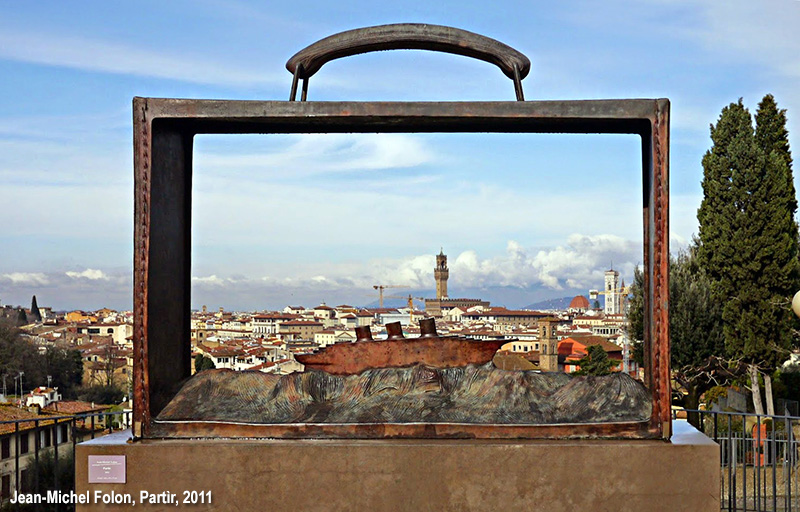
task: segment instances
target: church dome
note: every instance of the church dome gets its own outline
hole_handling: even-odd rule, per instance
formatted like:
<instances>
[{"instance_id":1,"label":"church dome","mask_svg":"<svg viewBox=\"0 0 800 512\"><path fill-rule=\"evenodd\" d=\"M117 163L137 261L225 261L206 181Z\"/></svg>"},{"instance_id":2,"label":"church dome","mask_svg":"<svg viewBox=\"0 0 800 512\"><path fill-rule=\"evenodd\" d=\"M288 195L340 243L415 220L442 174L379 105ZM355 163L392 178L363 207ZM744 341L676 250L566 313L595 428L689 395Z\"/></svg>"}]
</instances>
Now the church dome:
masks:
<instances>
[{"instance_id":1,"label":"church dome","mask_svg":"<svg viewBox=\"0 0 800 512\"><path fill-rule=\"evenodd\" d=\"M589 309L589 300L584 296L580 295L573 298L569 305L569 309Z\"/></svg>"}]
</instances>

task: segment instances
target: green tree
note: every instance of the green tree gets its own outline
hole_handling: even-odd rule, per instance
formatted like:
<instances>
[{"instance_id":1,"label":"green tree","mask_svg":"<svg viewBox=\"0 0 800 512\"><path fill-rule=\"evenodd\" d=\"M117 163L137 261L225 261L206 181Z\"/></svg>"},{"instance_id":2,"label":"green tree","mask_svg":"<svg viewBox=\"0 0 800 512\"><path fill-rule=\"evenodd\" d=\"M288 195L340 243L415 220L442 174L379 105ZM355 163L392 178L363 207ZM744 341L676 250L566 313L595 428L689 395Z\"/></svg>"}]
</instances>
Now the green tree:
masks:
<instances>
[{"instance_id":1,"label":"green tree","mask_svg":"<svg viewBox=\"0 0 800 512\"><path fill-rule=\"evenodd\" d=\"M83 371L83 360L80 351L77 350L52 347L47 349L45 356L45 366L47 374L52 376L52 385L58 387L59 391L65 399L76 398L78 388L82 385Z\"/></svg>"},{"instance_id":2,"label":"green tree","mask_svg":"<svg viewBox=\"0 0 800 512\"><path fill-rule=\"evenodd\" d=\"M791 315L788 304L800 281L800 263L798 259L798 230L794 217L797 207L791 176L791 159L785 127L785 113L777 108L772 97L768 95L761 103L757 116L758 127L754 130L750 114L740 101L724 108L717 123L711 127L712 147L703 158L703 182L704 198L698 211L700 225L697 252L698 261L712 282L712 298L722 304L723 340L728 356L748 364L756 412L763 413L758 377L759 369L764 370L768 397L771 393L771 373L779 362L785 359L791 344ZM767 405L772 410L771 399Z\"/></svg>"},{"instance_id":3,"label":"green tree","mask_svg":"<svg viewBox=\"0 0 800 512\"><path fill-rule=\"evenodd\" d=\"M670 261L670 320L671 364L673 377L686 391L685 408L697 411L702 394L730 376L722 360L725 350L722 333L722 305L712 297L712 283L702 268L698 266L692 250L680 253ZM690 413L689 422L699 427L699 418L696 413Z\"/></svg>"},{"instance_id":4,"label":"green tree","mask_svg":"<svg viewBox=\"0 0 800 512\"><path fill-rule=\"evenodd\" d=\"M724 360L725 349L722 336L722 308L720 303L713 300L711 280L697 263L694 247L670 258L669 278L670 294L670 345L672 376L686 391L685 408L692 410L699 409L699 400L703 393L718 383L733 377ZM633 357L639 364L643 364L644 310L643 275L641 270L635 269L628 321L628 334L634 344ZM700 419L693 412L688 419L691 423L697 425Z\"/></svg>"},{"instance_id":5,"label":"green tree","mask_svg":"<svg viewBox=\"0 0 800 512\"><path fill-rule=\"evenodd\" d=\"M80 400L97 404L117 404L121 402L125 396L125 392L114 385L94 385L80 388L78 395Z\"/></svg>"},{"instance_id":6,"label":"green tree","mask_svg":"<svg viewBox=\"0 0 800 512\"><path fill-rule=\"evenodd\" d=\"M768 167L775 183L770 201L777 216L773 222L775 229L772 234L775 238L774 243L778 247L771 268L767 269L772 282L768 283L776 297L773 303L780 303L778 298L783 297L785 305L796 291L800 280L800 262L797 257L800 252L800 235L794 215L798 207L792 169L792 159L788 136L786 113L785 109L779 109L773 96L769 93L760 101L755 118L756 123L755 136L757 144L766 153L768 160ZM779 350L764 374L767 397L768 414L774 414L771 384L771 372L784 358ZM781 320L788 325L797 323L797 319L784 307ZM791 344L791 335L775 340L779 349L788 349Z\"/></svg>"},{"instance_id":7,"label":"green tree","mask_svg":"<svg viewBox=\"0 0 800 512\"><path fill-rule=\"evenodd\" d=\"M198 373L203 370L212 369L216 368L214 362L208 357L202 354L196 354L194 361L195 373Z\"/></svg>"},{"instance_id":8,"label":"green tree","mask_svg":"<svg viewBox=\"0 0 800 512\"><path fill-rule=\"evenodd\" d=\"M5 376L7 389L11 393L14 389L14 379L18 379L20 372L25 373L21 379L25 392L39 385L46 384L46 375L43 357L39 352L34 344L21 336L21 331L16 327L5 322L0 322L0 377Z\"/></svg>"},{"instance_id":9,"label":"green tree","mask_svg":"<svg viewBox=\"0 0 800 512\"><path fill-rule=\"evenodd\" d=\"M573 374L577 375L588 375L597 376L606 375L612 373L612 369L619 364L615 361L609 359L607 352L599 345L592 345L587 348L587 355L579 360L577 363L581 368Z\"/></svg>"},{"instance_id":10,"label":"green tree","mask_svg":"<svg viewBox=\"0 0 800 512\"><path fill-rule=\"evenodd\" d=\"M644 276L642 270L637 267L634 270L634 280L631 286L631 296L629 303L627 334L632 344L632 359L640 366L644 367L644 351L643 347L644 333Z\"/></svg>"},{"instance_id":11,"label":"green tree","mask_svg":"<svg viewBox=\"0 0 800 512\"><path fill-rule=\"evenodd\" d=\"M27 314L26 313L24 309L25 308L19 308L18 313L17 321L17 325L23 326L28 324Z\"/></svg>"},{"instance_id":12,"label":"green tree","mask_svg":"<svg viewBox=\"0 0 800 512\"><path fill-rule=\"evenodd\" d=\"M35 322L42 323L42 318L40 313L35 295L33 295L32 299L30 312L32 317Z\"/></svg>"}]
</instances>

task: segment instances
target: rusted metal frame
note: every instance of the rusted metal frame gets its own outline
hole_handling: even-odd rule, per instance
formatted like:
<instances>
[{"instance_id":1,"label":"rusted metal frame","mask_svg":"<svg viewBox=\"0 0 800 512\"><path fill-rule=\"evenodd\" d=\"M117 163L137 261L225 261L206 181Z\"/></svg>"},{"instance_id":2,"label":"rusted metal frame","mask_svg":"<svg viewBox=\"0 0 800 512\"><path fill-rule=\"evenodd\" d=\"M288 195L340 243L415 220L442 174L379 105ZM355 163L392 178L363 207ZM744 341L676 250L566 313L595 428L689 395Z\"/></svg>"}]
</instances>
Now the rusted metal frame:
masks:
<instances>
[{"instance_id":1,"label":"rusted metal frame","mask_svg":"<svg viewBox=\"0 0 800 512\"><path fill-rule=\"evenodd\" d=\"M134 370L134 435L138 437L154 435L153 419L189 373L189 250L192 135L202 133L451 132L610 133L629 133L642 135L645 233L645 337L649 387L653 397L653 414L648 425L631 433L631 426L611 423L598 427L604 436L670 437L668 314L668 100L606 100L519 102L409 102L331 102L321 103L156 99L134 99L135 178L135 305L134 346L137 359ZM588 428L583 426L511 426L507 428L527 427L532 436L570 436L571 430ZM172 322L172 338L162 335L156 341L148 328L158 311L159 321ZM153 169L178 173L153 192ZM164 249L179 260L154 271L154 259L165 258ZM153 219L157 217L161 234L153 250ZM446 425L427 425L424 432L444 432ZM159 275L159 289L168 295L164 296L150 289ZM169 237L179 232L182 225L186 236ZM169 222L167 210L178 217ZM167 296L176 300L164 307ZM161 203L155 207L152 201L160 196ZM170 288L180 288L181 294L176 295Z\"/></svg>"},{"instance_id":2,"label":"rusted metal frame","mask_svg":"<svg viewBox=\"0 0 800 512\"><path fill-rule=\"evenodd\" d=\"M669 103L664 101L656 101L653 115L650 121L650 134L642 137L643 172L650 175L643 176L644 214L644 262L645 270L644 289L645 371L648 387L653 395L653 411L651 419L651 429L660 431L666 440L671 437L671 415L669 329L669 287L668 283L669 269L669 195L668 191L669 145Z\"/></svg>"},{"instance_id":3,"label":"rusted metal frame","mask_svg":"<svg viewBox=\"0 0 800 512\"><path fill-rule=\"evenodd\" d=\"M144 116L136 125L135 221L134 305L136 313L134 321L134 350L136 358L134 366L134 435L144 434L151 417L163 408L191 372L190 349L190 313L191 183L192 137L186 133L172 129L167 121L163 126L146 115L147 102L140 102L134 110Z\"/></svg>"},{"instance_id":4,"label":"rusted metal frame","mask_svg":"<svg viewBox=\"0 0 800 512\"><path fill-rule=\"evenodd\" d=\"M147 335L148 319L147 311L148 301L147 290L150 235L149 237L150 185L151 169L150 162L151 130L150 125L152 120L148 115L148 101L136 98L133 103L134 180L134 318L133 339L134 351L133 380L134 384L133 395L134 416L133 421L133 435L141 438L150 420L150 383L148 371L148 351L149 339Z\"/></svg>"},{"instance_id":5,"label":"rusted metal frame","mask_svg":"<svg viewBox=\"0 0 800 512\"><path fill-rule=\"evenodd\" d=\"M483 102L303 102L159 99L137 99L145 103L150 119L172 119L185 133L278 133L373 132L377 129L389 132L467 132L484 131L547 133L626 133L648 135L654 110L654 100L591 100L569 101Z\"/></svg>"},{"instance_id":6,"label":"rusted metal frame","mask_svg":"<svg viewBox=\"0 0 800 512\"><path fill-rule=\"evenodd\" d=\"M369 52L399 49L412 49L437 51L461 55L485 61L497 65L505 75L513 80L518 101L523 101L522 80L530 71L530 60L522 53L505 44L494 39L458 28L436 25L407 23L375 26L356 29L335 34L322 39L299 51L287 61L286 67L293 76L291 102L295 99L298 78L303 78L303 91L301 101L306 101L307 95L308 79L312 76L326 63L336 59Z\"/></svg>"}]
</instances>

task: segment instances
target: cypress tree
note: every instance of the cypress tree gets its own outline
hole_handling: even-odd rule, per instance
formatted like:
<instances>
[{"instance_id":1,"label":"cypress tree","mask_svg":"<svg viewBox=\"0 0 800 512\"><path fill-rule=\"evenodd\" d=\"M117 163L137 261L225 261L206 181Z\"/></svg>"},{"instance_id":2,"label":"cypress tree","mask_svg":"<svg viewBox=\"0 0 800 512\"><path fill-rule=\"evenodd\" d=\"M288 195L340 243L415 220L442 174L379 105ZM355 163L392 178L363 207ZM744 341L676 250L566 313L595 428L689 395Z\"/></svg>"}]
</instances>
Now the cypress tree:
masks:
<instances>
[{"instance_id":1,"label":"cypress tree","mask_svg":"<svg viewBox=\"0 0 800 512\"><path fill-rule=\"evenodd\" d=\"M774 184L771 194L772 215L771 232L777 249L765 272L769 280L765 283L773 297L771 301L775 304L780 303L786 304L800 286L800 240L795 215L798 206L792 171L792 159L786 126L786 109L779 109L773 96L769 93L761 101L755 116L756 122L755 138L758 145L765 153L767 160L767 171L771 177L769 182ZM785 353L790 349L792 342L789 326L797 320L787 307L778 309L778 322L785 327L775 340L775 350L769 362L773 368L787 357ZM765 383L767 398L768 414L774 414L770 373L765 373Z\"/></svg>"},{"instance_id":2,"label":"cypress tree","mask_svg":"<svg viewBox=\"0 0 800 512\"><path fill-rule=\"evenodd\" d=\"M704 177L703 182L704 198L698 213L700 228L697 253L698 261L711 279L714 299L722 303L723 337L727 354L749 364L756 412L762 413L757 374L757 367L771 372L780 361L786 359L791 342L791 315L787 304L800 282L800 264L798 260L798 228L794 218L797 207L791 171L791 158L785 126L785 112L778 110L772 97L768 95L760 104L757 116L758 129L753 130L751 115L740 101L724 108L716 125L711 127L712 147L703 158ZM768 396L771 387L767 377Z\"/></svg>"},{"instance_id":3,"label":"cypress tree","mask_svg":"<svg viewBox=\"0 0 800 512\"><path fill-rule=\"evenodd\" d=\"M40 313L35 295L34 294L32 298L31 309L31 314L35 322L41 322L42 318Z\"/></svg>"},{"instance_id":4,"label":"cypress tree","mask_svg":"<svg viewBox=\"0 0 800 512\"><path fill-rule=\"evenodd\" d=\"M734 236L738 214L734 199L734 176L739 176L752 165L755 149L750 113L744 108L741 98L738 103L734 103L724 108L716 125L711 126L712 147L704 156L702 160L704 175L702 182L704 197L698 211L699 231L697 252L698 262L704 268L714 284L715 297L719 300L730 297L735 289L731 275L732 266L737 250Z\"/></svg>"},{"instance_id":5,"label":"cypress tree","mask_svg":"<svg viewBox=\"0 0 800 512\"><path fill-rule=\"evenodd\" d=\"M770 205L773 205L773 232L775 243L780 249L776 254L777 259L773 262L773 294L791 297L797 290L800 283L800 261L797 256L800 252L800 235L795 217L798 206L794 184L791 153L786 126L786 111L778 108L773 96L768 94L763 99L756 114L756 130L755 135L757 143L766 153L768 160L768 171L772 176L775 186L771 193Z\"/></svg>"},{"instance_id":6,"label":"cypress tree","mask_svg":"<svg viewBox=\"0 0 800 512\"><path fill-rule=\"evenodd\" d=\"M17 325L21 325L20 326L29 324L28 323L27 316L25 312L24 308L20 307L18 310L17 323Z\"/></svg>"}]
</instances>

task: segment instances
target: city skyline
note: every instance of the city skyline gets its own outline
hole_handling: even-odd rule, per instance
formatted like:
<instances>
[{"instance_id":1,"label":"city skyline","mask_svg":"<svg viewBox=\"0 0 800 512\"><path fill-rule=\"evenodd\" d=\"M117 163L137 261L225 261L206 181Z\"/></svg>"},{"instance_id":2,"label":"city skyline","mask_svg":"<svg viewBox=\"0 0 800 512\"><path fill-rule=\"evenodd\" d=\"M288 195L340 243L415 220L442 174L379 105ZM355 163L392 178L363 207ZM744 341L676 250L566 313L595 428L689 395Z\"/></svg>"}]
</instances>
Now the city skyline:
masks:
<instances>
[{"instance_id":1,"label":"city skyline","mask_svg":"<svg viewBox=\"0 0 800 512\"><path fill-rule=\"evenodd\" d=\"M488 8L480 2L332 6L319 2L265 8L251 2L147 3L134 7L91 2L79 6L17 4L0 7L0 68L5 78L0 89L6 99L0 106L0 197L6 222L0 224L0 302L26 305L35 293L42 303L59 308L130 307L132 295L132 169L130 100L134 96L286 100L291 77L282 66L296 50L337 31L375 24L411 21L455 26L497 38L528 55L534 66L524 83L527 99L666 97L672 100L671 163L671 248L683 248L697 230L696 211L702 196L700 158L709 147L708 124L715 122L722 107L742 96L750 110L769 91L788 112L791 143L799 126L800 93L793 86L800 64L800 39L794 29L800 20L800 3L791 1L704 3L616 0L599 5L586 1L539 5L528 16L508 17L507 12L530 12L530 5L507 1ZM618 136L454 136L402 134L334 136L202 137L196 138L194 306L216 296L220 305L266 307L277 302L356 299L374 284L398 282L421 289L440 245L450 254L454 291L497 293L494 303L521 307L545 293L557 297L597 287L612 259L627 277L641 257L637 138ZM310 100L512 100L512 84L492 66L460 57L422 52L396 52L360 56L331 63L313 78Z\"/></svg>"}]
</instances>

